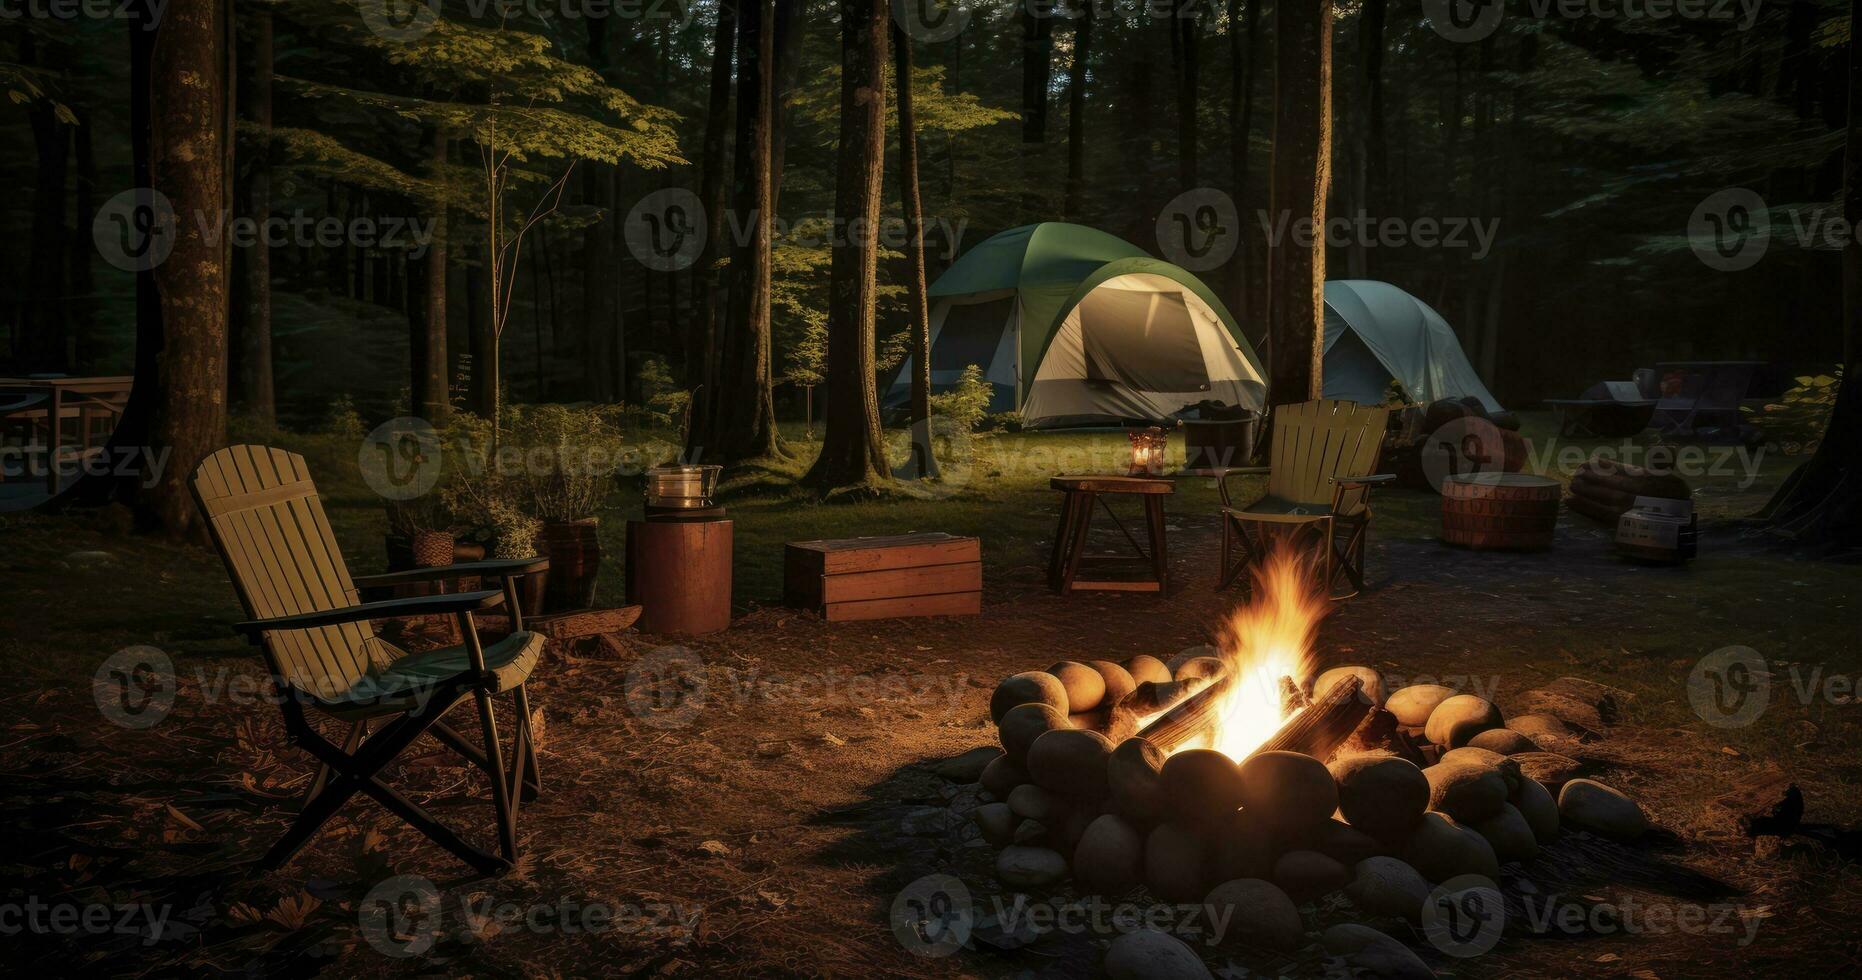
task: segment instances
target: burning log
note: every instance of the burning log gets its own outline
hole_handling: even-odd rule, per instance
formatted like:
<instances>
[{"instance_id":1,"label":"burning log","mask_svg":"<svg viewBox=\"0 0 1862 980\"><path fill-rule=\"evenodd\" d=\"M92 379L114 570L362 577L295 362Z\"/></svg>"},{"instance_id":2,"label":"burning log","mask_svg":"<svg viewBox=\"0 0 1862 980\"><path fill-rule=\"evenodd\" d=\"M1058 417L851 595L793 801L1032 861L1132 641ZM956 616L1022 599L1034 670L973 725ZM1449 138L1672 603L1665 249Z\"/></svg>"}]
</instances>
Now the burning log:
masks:
<instances>
[{"instance_id":1,"label":"burning log","mask_svg":"<svg viewBox=\"0 0 1862 980\"><path fill-rule=\"evenodd\" d=\"M1289 718L1310 705L1310 698L1301 690L1292 677L1282 675L1280 679L1280 696L1282 717Z\"/></svg>"},{"instance_id":2,"label":"burning log","mask_svg":"<svg viewBox=\"0 0 1862 980\"><path fill-rule=\"evenodd\" d=\"M1233 683L1233 675L1224 671L1194 693L1180 700L1138 732L1139 736L1154 744L1167 754L1212 731L1219 719L1223 697Z\"/></svg>"},{"instance_id":3,"label":"burning log","mask_svg":"<svg viewBox=\"0 0 1862 980\"><path fill-rule=\"evenodd\" d=\"M1354 676L1334 685L1324 697L1292 717L1250 756L1269 751L1291 751L1306 754L1323 762L1328 761L1337 748L1354 732L1371 708L1369 701L1361 697L1362 680Z\"/></svg>"}]
</instances>

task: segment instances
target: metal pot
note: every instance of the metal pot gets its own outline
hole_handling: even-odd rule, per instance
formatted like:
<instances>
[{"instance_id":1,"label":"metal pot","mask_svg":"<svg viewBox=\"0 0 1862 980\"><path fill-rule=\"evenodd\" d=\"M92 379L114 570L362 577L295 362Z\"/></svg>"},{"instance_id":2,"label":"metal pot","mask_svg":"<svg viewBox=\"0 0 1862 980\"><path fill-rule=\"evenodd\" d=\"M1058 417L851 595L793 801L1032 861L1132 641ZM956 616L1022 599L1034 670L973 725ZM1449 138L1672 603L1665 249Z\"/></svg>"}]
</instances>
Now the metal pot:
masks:
<instances>
[{"instance_id":1,"label":"metal pot","mask_svg":"<svg viewBox=\"0 0 1862 980\"><path fill-rule=\"evenodd\" d=\"M651 468L646 475L646 504L653 507L692 509L710 507L722 467L715 465L667 465Z\"/></svg>"}]
</instances>

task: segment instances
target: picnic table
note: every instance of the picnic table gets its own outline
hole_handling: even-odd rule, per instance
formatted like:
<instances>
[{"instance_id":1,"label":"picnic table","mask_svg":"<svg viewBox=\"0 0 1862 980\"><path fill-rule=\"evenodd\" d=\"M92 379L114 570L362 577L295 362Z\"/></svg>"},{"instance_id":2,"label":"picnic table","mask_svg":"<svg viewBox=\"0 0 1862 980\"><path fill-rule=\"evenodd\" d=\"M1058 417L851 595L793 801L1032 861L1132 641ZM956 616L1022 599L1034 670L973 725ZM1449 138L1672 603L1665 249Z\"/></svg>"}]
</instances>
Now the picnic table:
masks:
<instances>
[{"instance_id":1,"label":"picnic table","mask_svg":"<svg viewBox=\"0 0 1862 980\"><path fill-rule=\"evenodd\" d=\"M1699 428L1711 427L1732 430L1736 435L1740 422L1739 403L1749 388L1754 374L1765 362L1752 360L1726 361L1679 361L1658 363L1656 368L1658 397L1652 424L1665 435L1693 435Z\"/></svg>"},{"instance_id":2,"label":"picnic table","mask_svg":"<svg viewBox=\"0 0 1862 980\"><path fill-rule=\"evenodd\" d=\"M63 421L70 417L79 420L79 444L85 453L92 447L92 422L99 417L111 418L120 417L134 380L128 376L75 377L59 375L33 375L24 377L0 378L0 418L9 423L22 420L32 424L44 418L47 449L46 481L48 495L56 496L60 489L58 460L61 450Z\"/></svg>"}]
</instances>

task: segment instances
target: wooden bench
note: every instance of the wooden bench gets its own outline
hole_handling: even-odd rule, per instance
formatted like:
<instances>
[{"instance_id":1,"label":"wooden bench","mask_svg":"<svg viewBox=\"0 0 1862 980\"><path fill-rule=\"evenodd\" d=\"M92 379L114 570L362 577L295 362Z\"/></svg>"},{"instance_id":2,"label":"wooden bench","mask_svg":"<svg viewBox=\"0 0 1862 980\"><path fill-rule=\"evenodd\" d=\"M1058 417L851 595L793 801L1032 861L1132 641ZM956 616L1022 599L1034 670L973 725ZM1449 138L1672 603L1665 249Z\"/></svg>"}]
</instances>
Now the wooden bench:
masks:
<instances>
[{"instance_id":1,"label":"wooden bench","mask_svg":"<svg viewBox=\"0 0 1862 980\"><path fill-rule=\"evenodd\" d=\"M785 548L785 605L814 610L830 622L945 615L974 615L980 613L982 579L979 539L932 532L893 536L790 542Z\"/></svg>"}]
</instances>

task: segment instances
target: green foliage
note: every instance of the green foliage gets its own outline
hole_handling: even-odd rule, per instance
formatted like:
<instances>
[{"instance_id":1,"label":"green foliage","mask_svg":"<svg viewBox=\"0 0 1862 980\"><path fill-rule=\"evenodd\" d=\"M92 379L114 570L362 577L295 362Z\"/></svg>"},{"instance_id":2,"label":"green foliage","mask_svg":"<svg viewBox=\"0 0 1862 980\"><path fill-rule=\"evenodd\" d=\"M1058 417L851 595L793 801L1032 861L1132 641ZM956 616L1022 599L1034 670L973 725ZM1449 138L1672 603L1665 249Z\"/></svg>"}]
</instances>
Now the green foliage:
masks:
<instances>
[{"instance_id":1,"label":"green foliage","mask_svg":"<svg viewBox=\"0 0 1862 980\"><path fill-rule=\"evenodd\" d=\"M691 400L691 392L680 387L675 379L665 357L655 356L645 359L641 367L640 382L651 422L667 427L682 426Z\"/></svg>"},{"instance_id":2,"label":"green foliage","mask_svg":"<svg viewBox=\"0 0 1862 980\"><path fill-rule=\"evenodd\" d=\"M322 429L323 433L347 440L360 441L367 434L367 425L358 411L352 398L347 392L338 396L329 403Z\"/></svg>"},{"instance_id":3,"label":"green foliage","mask_svg":"<svg viewBox=\"0 0 1862 980\"><path fill-rule=\"evenodd\" d=\"M1814 453L1825 431L1843 381L1843 366L1836 365L1831 374L1797 377L1795 386L1784 393L1779 402L1765 405L1759 411L1745 405L1742 410L1746 420L1759 426L1768 441L1788 455Z\"/></svg>"},{"instance_id":4,"label":"green foliage","mask_svg":"<svg viewBox=\"0 0 1862 980\"><path fill-rule=\"evenodd\" d=\"M932 416L947 421L955 431L967 433L975 430L986 416L993 394L993 384L985 380L983 370L977 365L971 364L964 369L954 387L948 391L932 394L929 399Z\"/></svg>"},{"instance_id":5,"label":"green foliage","mask_svg":"<svg viewBox=\"0 0 1862 980\"><path fill-rule=\"evenodd\" d=\"M52 97L43 82L42 73L29 66L7 62L0 62L0 91L4 91L11 102L20 105L29 105L34 102L45 101L51 104L57 119L68 125L79 125L79 119L68 106Z\"/></svg>"}]
</instances>

